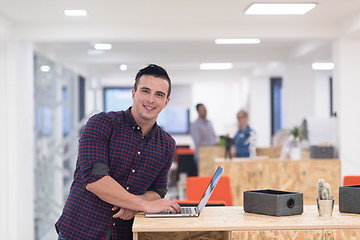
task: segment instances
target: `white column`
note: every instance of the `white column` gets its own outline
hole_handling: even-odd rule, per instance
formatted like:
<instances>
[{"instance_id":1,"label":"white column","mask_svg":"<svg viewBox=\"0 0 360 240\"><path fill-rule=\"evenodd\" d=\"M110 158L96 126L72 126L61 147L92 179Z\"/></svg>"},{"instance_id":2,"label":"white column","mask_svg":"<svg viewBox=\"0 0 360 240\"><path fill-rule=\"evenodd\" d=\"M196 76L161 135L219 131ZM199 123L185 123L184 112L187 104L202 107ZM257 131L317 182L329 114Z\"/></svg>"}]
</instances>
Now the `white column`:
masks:
<instances>
[{"instance_id":1,"label":"white column","mask_svg":"<svg viewBox=\"0 0 360 240\"><path fill-rule=\"evenodd\" d=\"M314 112L315 92L315 84L316 74L312 69L310 63L290 63L286 65L286 69L283 80L283 128L292 128L295 126L299 126L304 118L308 119L314 116Z\"/></svg>"},{"instance_id":2,"label":"white column","mask_svg":"<svg viewBox=\"0 0 360 240\"><path fill-rule=\"evenodd\" d=\"M335 99L334 109L337 113L338 119L339 145L342 175L359 175L360 169L360 158L359 154L360 144L360 123L360 108L357 106L360 101L360 70L359 66L360 58L360 39L341 38L335 42L333 52L335 66L334 71L334 101Z\"/></svg>"},{"instance_id":3,"label":"white column","mask_svg":"<svg viewBox=\"0 0 360 240\"><path fill-rule=\"evenodd\" d=\"M8 170L8 141L7 141L9 133L8 128L7 115L8 109L7 76L7 67L6 50L7 42L6 37L7 37L5 25L0 18L0 110L1 108L0 120L0 167L2 170L0 174L0 187L1 191L0 198L0 239L9 239L9 223L8 225L9 210L7 206L9 205L9 200L8 195L9 189Z\"/></svg>"},{"instance_id":4,"label":"white column","mask_svg":"<svg viewBox=\"0 0 360 240\"><path fill-rule=\"evenodd\" d=\"M258 77L256 78L252 78L250 82L249 103L249 123L250 125L256 133L256 147L266 147L271 146L271 120L270 83L270 77Z\"/></svg>"},{"instance_id":5,"label":"white column","mask_svg":"<svg viewBox=\"0 0 360 240\"><path fill-rule=\"evenodd\" d=\"M29 239L34 239L34 146L33 137L34 131L34 103L33 66L33 48L31 43L9 41L7 45L6 62L6 95L7 110L5 114L7 126L7 159L6 170L7 174L8 202L8 237L4 239L16 240Z\"/></svg>"}]
</instances>

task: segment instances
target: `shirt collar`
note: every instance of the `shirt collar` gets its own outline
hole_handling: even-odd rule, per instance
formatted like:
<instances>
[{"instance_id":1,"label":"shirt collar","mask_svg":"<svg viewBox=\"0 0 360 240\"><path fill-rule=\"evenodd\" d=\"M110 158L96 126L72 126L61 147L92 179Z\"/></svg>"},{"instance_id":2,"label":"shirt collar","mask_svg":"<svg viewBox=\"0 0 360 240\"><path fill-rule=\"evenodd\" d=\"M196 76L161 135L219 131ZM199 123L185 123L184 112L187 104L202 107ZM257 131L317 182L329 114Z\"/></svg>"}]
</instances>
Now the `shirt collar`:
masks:
<instances>
[{"instance_id":1,"label":"shirt collar","mask_svg":"<svg viewBox=\"0 0 360 240\"><path fill-rule=\"evenodd\" d=\"M131 108L133 107L129 107L125 112L125 115L127 119L130 124L131 128L135 131L139 132L140 134L142 133L141 128L136 122L133 117L131 113ZM153 137L158 129L158 127L157 123L155 123L151 130L144 138L149 138Z\"/></svg>"}]
</instances>

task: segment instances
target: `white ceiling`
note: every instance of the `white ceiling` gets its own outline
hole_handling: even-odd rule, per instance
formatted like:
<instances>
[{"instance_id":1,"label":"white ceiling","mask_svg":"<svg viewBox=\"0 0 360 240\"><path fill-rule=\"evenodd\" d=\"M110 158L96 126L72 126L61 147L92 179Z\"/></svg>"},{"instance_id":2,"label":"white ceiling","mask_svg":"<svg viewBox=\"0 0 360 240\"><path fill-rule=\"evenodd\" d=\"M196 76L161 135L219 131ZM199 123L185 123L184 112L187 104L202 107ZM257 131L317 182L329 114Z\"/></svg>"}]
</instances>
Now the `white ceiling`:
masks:
<instances>
[{"instance_id":1,"label":"white ceiling","mask_svg":"<svg viewBox=\"0 0 360 240\"><path fill-rule=\"evenodd\" d=\"M184 0L134 0L130 1L120 0L17 0L0 0L0 17L8 22L12 27L14 40L29 40L35 42L38 50L60 61L97 76L115 75L120 72L119 65L123 63L128 65L129 70L138 69L149 63L159 63L169 70L198 71L199 64L203 62L232 62L235 70L253 71L260 66L276 62L303 61L332 61L331 42L341 36L360 37L360 0L317 0L318 6L303 16L244 16L244 10L255 1L247 0L198 0L194 1ZM254 38L259 38L263 41L258 45L214 45L215 38ZM103 55L89 56L87 53L95 42L110 42L114 47ZM87 9L88 17L65 17L62 12L66 9L81 9ZM295 2L308 2L300 0ZM271 2L266 0L260 2Z\"/></svg>"}]
</instances>

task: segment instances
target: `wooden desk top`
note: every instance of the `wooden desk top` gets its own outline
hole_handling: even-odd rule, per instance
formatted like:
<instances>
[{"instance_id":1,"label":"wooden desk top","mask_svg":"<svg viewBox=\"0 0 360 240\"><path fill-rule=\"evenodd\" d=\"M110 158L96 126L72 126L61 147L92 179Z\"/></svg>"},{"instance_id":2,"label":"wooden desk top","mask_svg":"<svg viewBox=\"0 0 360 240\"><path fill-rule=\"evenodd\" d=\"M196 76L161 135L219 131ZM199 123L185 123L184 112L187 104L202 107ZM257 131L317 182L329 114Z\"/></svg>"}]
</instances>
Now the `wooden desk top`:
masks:
<instances>
[{"instance_id":1,"label":"wooden desk top","mask_svg":"<svg viewBox=\"0 0 360 240\"><path fill-rule=\"evenodd\" d=\"M305 159L295 160L289 159L271 158L261 157L261 156L257 158L232 158L231 160L222 158L214 158L215 162L236 162L240 163L244 162L255 163L263 162L266 163L285 162L298 163L317 162L321 163L328 162L339 162L340 160L336 158L328 159L315 159L311 158Z\"/></svg>"},{"instance_id":2,"label":"wooden desk top","mask_svg":"<svg viewBox=\"0 0 360 240\"><path fill-rule=\"evenodd\" d=\"M133 226L133 232L169 232L192 231L239 231L244 230L248 231L259 230L303 230L310 229L314 230L327 229L360 229L360 214L346 214L338 212L338 206L335 205L332 217L318 217L317 205L305 205L303 215L283 216L280 217L249 213L245 213L242 206L228 207L205 207L203 211L199 217L181 218L145 218L143 214L136 215Z\"/></svg>"}]
</instances>

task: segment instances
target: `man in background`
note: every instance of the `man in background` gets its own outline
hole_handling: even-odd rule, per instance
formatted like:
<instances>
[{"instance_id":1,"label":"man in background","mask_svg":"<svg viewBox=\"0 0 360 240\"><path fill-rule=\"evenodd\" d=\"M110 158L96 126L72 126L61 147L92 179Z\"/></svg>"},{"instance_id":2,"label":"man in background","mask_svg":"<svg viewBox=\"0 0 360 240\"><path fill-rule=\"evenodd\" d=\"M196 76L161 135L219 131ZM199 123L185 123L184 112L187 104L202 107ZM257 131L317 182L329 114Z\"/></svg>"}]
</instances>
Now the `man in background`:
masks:
<instances>
[{"instance_id":1,"label":"man in background","mask_svg":"<svg viewBox=\"0 0 360 240\"><path fill-rule=\"evenodd\" d=\"M218 138L216 135L212 125L211 121L207 119L207 110L204 104L200 103L196 105L196 109L198 113L198 118L191 124L190 131L192 137L195 145L195 154L194 158L196 165L198 165L199 157L199 147L201 146L214 145L218 143Z\"/></svg>"}]
</instances>

